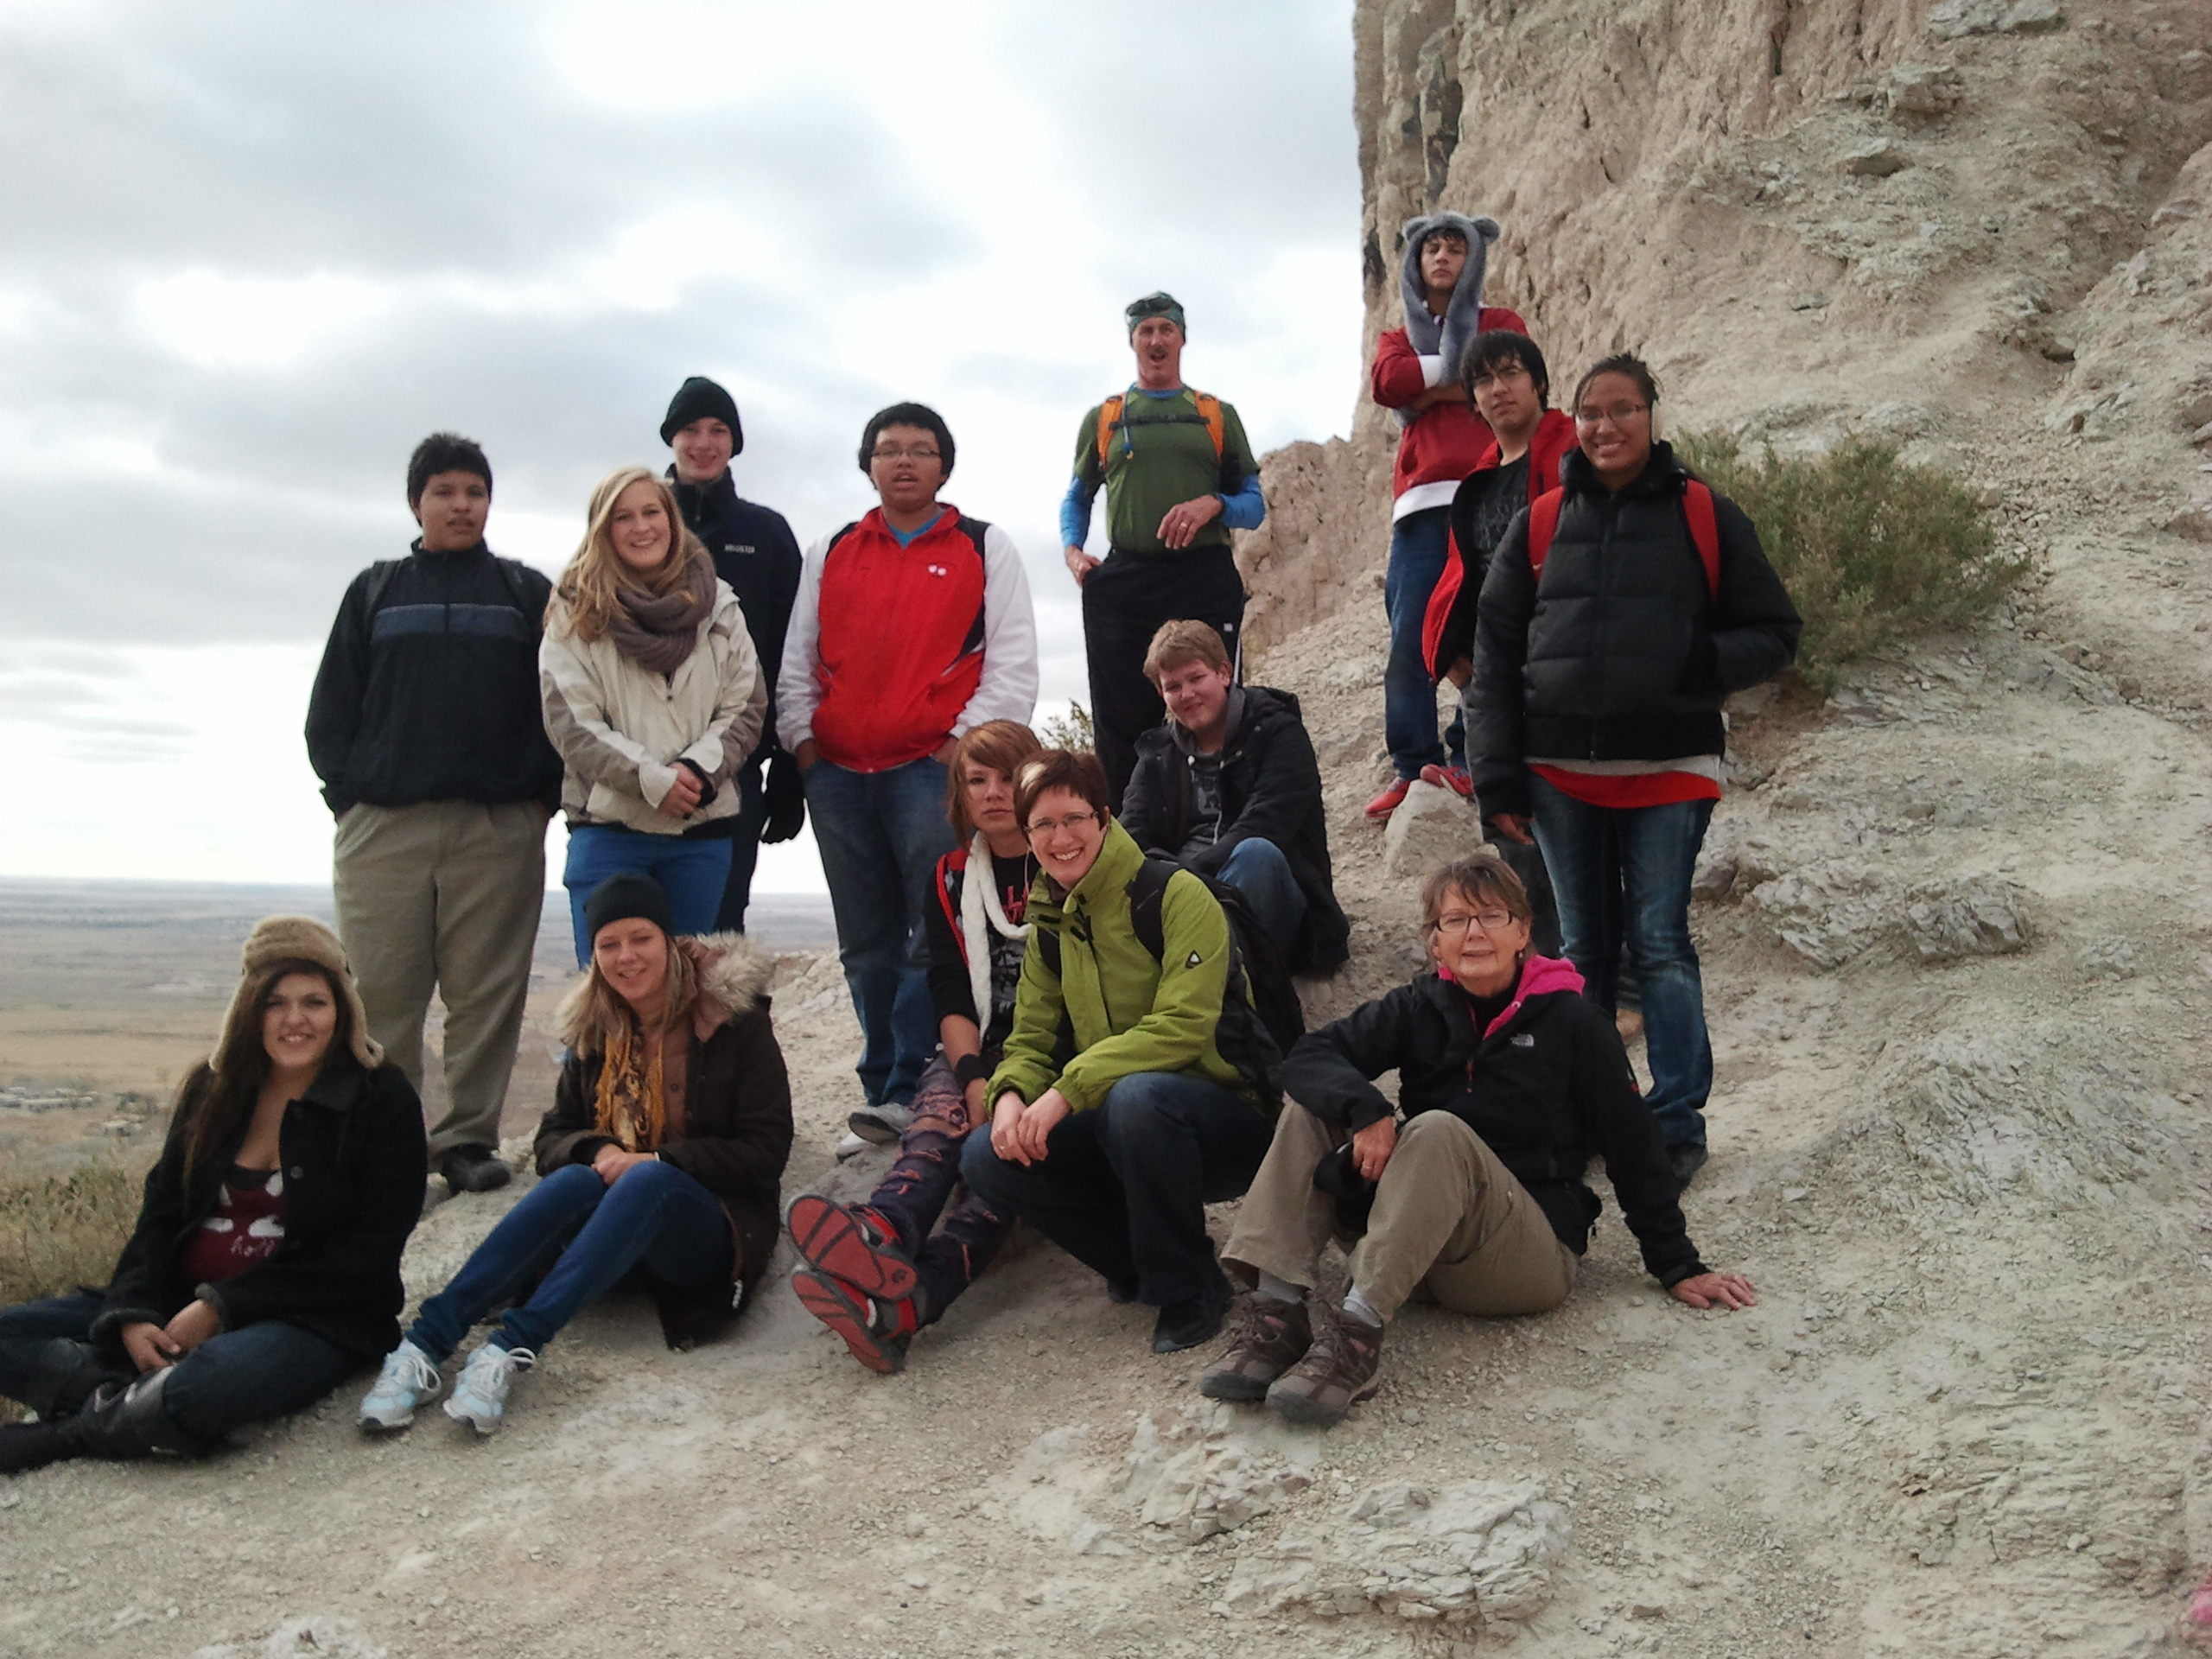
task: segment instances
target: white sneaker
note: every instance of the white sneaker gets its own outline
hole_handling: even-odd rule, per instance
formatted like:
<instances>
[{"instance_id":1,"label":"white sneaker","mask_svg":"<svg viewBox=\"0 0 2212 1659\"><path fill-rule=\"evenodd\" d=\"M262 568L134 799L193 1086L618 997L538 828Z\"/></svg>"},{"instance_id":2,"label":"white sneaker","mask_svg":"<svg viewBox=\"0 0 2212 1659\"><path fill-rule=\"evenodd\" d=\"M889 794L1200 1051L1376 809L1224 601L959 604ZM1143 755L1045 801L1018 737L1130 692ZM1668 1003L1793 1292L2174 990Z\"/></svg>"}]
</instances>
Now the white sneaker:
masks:
<instances>
[{"instance_id":1,"label":"white sneaker","mask_svg":"<svg viewBox=\"0 0 2212 1659\"><path fill-rule=\"evenodd\" d=\"M416 1408L437 1395L442 1386L438 1365L423 1351L405 1339L386 1357L374 1385L360 1402L358 1420L360 1427L372 1433L401 1431L412 1424Z\"/></svg>"},{"instance_id":2,"label":"white sneaker","mask_svg":"<svg viewBox=\"0 0 2212 1659\"><path fill-rule=\"evenodd\" d=\"M837 1161L842 1163L869 1149L874 1143L855 1134L849 1132L839 1139L835 1150Z\"/></svg>"},{"instance_id":3,"label":"white sneaker","mask_svg":"<svg viewBox=\"0 0 2212 1659\"><path fill-rule=\"evenodd\" d=\"M501 1427L507 1396L514 1375L534 1366L536 1357L531 1350L502 1348L487 1342L474 1351L454 1382L452 1394L442 1408L449 1417L472 1426L480 1435L489 1436Z\"/></svg>"},{"instance_id":4,"label":"white sneaker","mask_svg":"<svg viewBox=\"0 0 2212 1659\"><path fill-rule=\"evenodd\" d=\"M905 1131L913 1122L914 1114L907 1105L887 1102L857 1110L849 1116L848 1127L852 1133L874 1144L887 1145L898 1142Z\"/></svg>"}]
</instances>

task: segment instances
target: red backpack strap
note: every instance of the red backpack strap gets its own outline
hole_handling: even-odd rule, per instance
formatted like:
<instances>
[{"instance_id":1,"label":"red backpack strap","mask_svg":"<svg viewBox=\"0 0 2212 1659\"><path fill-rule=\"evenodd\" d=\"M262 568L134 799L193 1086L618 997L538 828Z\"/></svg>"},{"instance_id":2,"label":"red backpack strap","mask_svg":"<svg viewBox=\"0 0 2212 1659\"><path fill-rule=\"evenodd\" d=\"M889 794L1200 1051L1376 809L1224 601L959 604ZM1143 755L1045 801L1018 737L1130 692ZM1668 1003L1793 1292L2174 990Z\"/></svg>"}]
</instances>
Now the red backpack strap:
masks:
<instances>
[{"instance_id":1,"label":"red backpack strap","mask_svg":"<svg viewBox=\"0 0 2212 1659\"><path fill-rule=\"evenodd\" d=\"M1528 554L1532 576L1540 582L1542 567L1554 537L1564 498L1564 491L1554 490L1538 498L1529 508Z\"/></svg>"},{"instance_id":2,"label":"red backpack strap","mask_svg":"<svg viewBox=\"0 0 2212 1659\"><path fill-rule=\"evenodd\" d=\"M1719 586L1719 547L1714 499L1708 486L1693 478L1687 486L1682 504L1693 541L1700 555L1707 582L1709 595L1717 600Z\"/></svg>"},{"instance_id":3,"label":"red backpack strap","mask_svg":"<svg viewBox=\"0 0 2212 1659\"><path fill-rule=\"evenodd\" d=\"M1441 679L1443 666L1439 661L1444 634L1465 579L1465 564L1456 543L1456 532L1447 532L1447 558L1425 609L1422 627L1422 653L1432 680Z\"/></svg>"},{"instance_id":4,"label":"red backpack strap","mask_svg":"<svg viewBox=\"0 0 2212 1659\"><path fill-rule=\"evenodd\" d=\"M967 946L960 917L954 906L951 891L953 876L965 870L968 860L968 849L956 848L942 855L936 867L935 881L938 903L966 959Z\"/></svg>"}]
</instances>

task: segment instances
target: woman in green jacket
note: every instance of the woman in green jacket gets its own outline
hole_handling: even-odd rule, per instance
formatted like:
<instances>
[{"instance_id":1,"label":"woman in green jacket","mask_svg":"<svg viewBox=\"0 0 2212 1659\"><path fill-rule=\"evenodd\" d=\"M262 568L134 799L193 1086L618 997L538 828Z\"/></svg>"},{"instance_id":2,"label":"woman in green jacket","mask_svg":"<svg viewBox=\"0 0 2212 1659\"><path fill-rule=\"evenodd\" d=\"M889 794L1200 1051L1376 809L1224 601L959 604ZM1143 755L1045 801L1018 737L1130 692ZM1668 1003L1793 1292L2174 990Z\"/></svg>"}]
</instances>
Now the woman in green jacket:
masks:
<instances>
[{"instance_id":1,"label":"woman in green jacket","mask_svg":"<svg viewBox=\"0 0 2212 1659\"><path fill-rule=\"evenodd\" d=\"M962 1170L969 1188L1000 1212L1018 1214L1105 1278L1113 1298L1157 1307L1154 1351L1175 1352L1215 1336L1232 1293L1206 1234L1204 1205L1243 1195L1270 1144L1274 1108L1260 1065L1224 1054L1224 1030L1256 1033L1225 914L1200 877L1178 869L1155 892L1141 881L1139 902L1160 905L1157 956L1137 925L1130 888L1145 869L1143 853L1109 813L1106 777L1095 755L1049 750L1021 766L1015 805L1041 869L1026 912L1033 931L1023 961L1012 1033L986 1092L995 1104L990 1134L967 1141Z\"/></svg>"}]
</instances>

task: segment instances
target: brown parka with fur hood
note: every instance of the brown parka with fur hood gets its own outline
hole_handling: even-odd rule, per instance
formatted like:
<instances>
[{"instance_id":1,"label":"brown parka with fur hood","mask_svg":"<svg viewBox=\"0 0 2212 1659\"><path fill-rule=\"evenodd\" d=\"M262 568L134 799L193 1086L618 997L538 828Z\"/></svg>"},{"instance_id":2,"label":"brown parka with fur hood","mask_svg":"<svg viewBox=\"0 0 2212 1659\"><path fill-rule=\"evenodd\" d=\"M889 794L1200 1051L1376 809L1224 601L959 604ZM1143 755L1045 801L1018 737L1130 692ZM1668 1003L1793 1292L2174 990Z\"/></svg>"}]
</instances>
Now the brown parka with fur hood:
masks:
<instances>
[{"instance_id":1,"label":"brown parka with fur hood","mask_svg":"<svg viewBox=\"0 0 2212 1659\"><path fill-rule=\"evenodd\" d=\"M700 1182L719 1198L730 1221L735 1248L730 1281L702 1288L656 1286L654 1297L668 1346L682 1351L717 1334L750 1298L768 1269L780 1227L780 1180L794 1136L787 1069L770 1019L771 959L738 933L723 933L677 942L699 947L697 991L730 1013L702 1038L694 1026L689 1058L682 1133L657 1149L660 1159ZM556 1083L555 1105L542 1119L535 1141L536 1166L541 1178L568 1164L588 1165L611 1138L597 1130L594 1109L604 1046L590 1026L588 976L569 995L560 1009L559 1027L570 1052Z\"/></svg>"}]
</instances>

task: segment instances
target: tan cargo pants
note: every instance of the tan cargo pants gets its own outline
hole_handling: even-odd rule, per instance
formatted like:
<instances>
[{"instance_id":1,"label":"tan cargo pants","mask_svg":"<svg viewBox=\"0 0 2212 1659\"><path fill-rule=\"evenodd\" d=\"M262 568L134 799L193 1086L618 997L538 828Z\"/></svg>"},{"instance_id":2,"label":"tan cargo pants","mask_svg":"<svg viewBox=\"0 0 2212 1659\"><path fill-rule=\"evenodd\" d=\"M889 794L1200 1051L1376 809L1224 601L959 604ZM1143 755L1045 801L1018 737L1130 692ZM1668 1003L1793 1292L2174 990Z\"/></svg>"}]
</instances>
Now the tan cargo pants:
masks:
<instances>
[{"instance_id":1,"label":"tan cargo pants","mask_svg":"<svg viewBox=\"0 0 2212 1659\"><path fill-rule=\"evenodd\" d=\"M1466 1122L1447 1112L1430 1110L1405 1122L1379 1182L1368 1230L1351 1253L1353 1281L1376 1311L1388 1319L1422 1283L1447 1310L1474 1315L1512 1315L1542 1312L1563 1303L1574 1284L1579 1258L1559 1239L1535 1200ZM1335 1199L1312 1185L1317 1165L1347 1138L1287 1096L1269 1150L1243 1203L1224 1257L1308 1288L1318 1283L1319 1255L1335 1229Z\"/></svg>"},{"instance_id":2,"label":"tan cargo pants","mask_svg":"<svg viewBox=\"0 0 2212 1659\"><path fill-rule=\"evenodd\" d=\"M443 1058L450 1104L430 1136L432 1157L462 1143L496 1147L507 1087L515 1058L544 893L546 808L529 801L492 804L443 800L397 807L357 804L339 820L334 841L334 887L338 929L360 988L371 1033L419 1090L423 1082L423 1027L434 989L446 1005Z\"/></svg>"}]
</instances>

